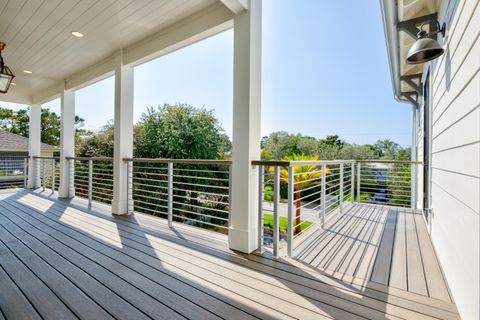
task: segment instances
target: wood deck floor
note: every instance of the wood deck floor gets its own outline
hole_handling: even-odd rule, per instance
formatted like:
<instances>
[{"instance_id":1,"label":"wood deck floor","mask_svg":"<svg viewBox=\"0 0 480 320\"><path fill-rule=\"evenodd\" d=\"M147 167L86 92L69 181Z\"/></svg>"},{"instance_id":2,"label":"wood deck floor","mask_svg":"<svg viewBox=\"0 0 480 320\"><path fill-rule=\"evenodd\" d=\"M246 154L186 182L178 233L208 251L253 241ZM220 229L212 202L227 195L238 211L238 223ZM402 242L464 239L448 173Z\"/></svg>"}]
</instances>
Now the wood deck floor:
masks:
<instances>
[{"instance_id":1,"label":"wood deck floor","mask_svg":"<svg viewBox=\"0 0 480 320\"><path fill-rule=\"evenodd\" d=\"M449 302L452 301L449 290L438 262L421 213L404 208L366 204L356 204L346 209L344 215L338 214L327 223L325 229L318 229L308 235L302 243L295 249L296 258L328 274L340 279L365 279L385 285Z\"/></svg>"},{"instance_id":2,"label":"wood deck floor","mask_svg":"<svg viewBox=\"0 0 480 320\"><path fill-rule=\"evenodd\" d=\"M459 319L454 303L452 303L369 281L346 283L295 260L287 259L276 261L268 257L241 254L228 250L226 236L182 225L175 225L173 229L168 228L164 220L140 214L128 217L111 217L106 206L96 205L88 211L82 201L64 202L26 190L0 191L0 319L183 319L386 319Z\"/></svg>"}]
</instances>

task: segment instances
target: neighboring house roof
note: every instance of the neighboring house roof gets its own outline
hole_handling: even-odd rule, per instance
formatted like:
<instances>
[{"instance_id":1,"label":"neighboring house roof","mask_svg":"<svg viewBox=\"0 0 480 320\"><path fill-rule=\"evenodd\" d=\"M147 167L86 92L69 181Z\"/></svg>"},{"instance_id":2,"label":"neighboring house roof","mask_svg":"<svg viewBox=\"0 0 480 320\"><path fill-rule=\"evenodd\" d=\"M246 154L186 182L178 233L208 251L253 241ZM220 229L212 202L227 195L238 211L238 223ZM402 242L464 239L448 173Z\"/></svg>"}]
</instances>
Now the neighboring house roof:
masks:
<instances>
[{"instance_id":1,"label":"neighboring house roof","mask_svg":"<svg viewBox=\"0 0 480 320\"><path fill-rule=\"evenodd\" d=\"M0 129L0 151L28 151L29 147L29 139L22 136L5 131ZM43 143L41 143L41 150L46 151L56 151L60 150L57 147Z\"/></svg>"}]
</instances>

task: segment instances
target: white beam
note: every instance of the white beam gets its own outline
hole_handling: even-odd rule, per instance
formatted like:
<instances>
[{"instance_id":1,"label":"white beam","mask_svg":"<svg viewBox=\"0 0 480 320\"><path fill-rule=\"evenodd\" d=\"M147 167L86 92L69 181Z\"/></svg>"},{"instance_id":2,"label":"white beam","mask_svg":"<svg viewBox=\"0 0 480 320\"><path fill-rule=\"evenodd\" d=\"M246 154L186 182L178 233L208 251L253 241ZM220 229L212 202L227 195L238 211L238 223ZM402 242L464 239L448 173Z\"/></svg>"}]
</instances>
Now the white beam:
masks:
<instances>
[{"instance_id":1,"label":"white beam","mask_svg":"<svg viewBox=\"0 0 480 320\"><path fill-rule=\"evenodd\" d=\"M233 114L232 185L231 215L229 237L229 245L231 249L249 253L256 249L257 243L256 239L258 227L257 205L258 197L258 170L251 165L251 160L260 160L261 118L261 8L261 1L254 1L250 3L250 9L237 15L234 20L234 91Z\"/></svg>"},{"instance_id":2,"label":"white beam","mask_svg":"<svg viewBox=\"0 0 480 320\"><path fill-rule=\"evenodd\" d=\"M29 109L29 157L41 156L41 105L31 105ZM29 160L28 181L27 188L36 188L40 187L40 175L35 174L35 162L31 157Z\"/></svg>"},{"instance_id":3,"label":"white beam","mask_svg":"<svg viewBox=\"0 0 480 320\"><path fill-rule=\"evenodd\" d=\"M233 26L232 20L233 16L229 10L220 4L215 4L175 24L124 49L124 64L135 66L148 61L159 57L214 35L220 32L227 30Z\"/></svg>"},{"instance_id":4,"label":"white beam","mask_svg":"<svg viewBox=\"0 0 480 320\"><path fill-rule=\"evenodd\" d=\"M70 180L69 166L66 157L75 157L75 91L63 89L60 95L61 101L61 124L60 147L60 183L58 196L61 198L73 197L75 195L69 193L69 178Z\"/></svg>"},{"instance_id":5,"label":"white beam","mask_svg":"<svg viewBox=\"0 0 480 320\"><path fill-rule=\"evenodd\" d=\"M238 14L243 11L246 10L248 10L248 0L220 0L226 7L230 9L233 13Z\"/></svg>"},{"instance_id":6,"label":"white beam","mask_svg":"<svg viewBox=\"0 0 480 320\"><path fill-rule=\"evenodd\" d=\"M127 214L127 164L122 160L125 158L131 158L133 154L133 97L134 81L133 68L129 66L124 65L123 52L119 52L115 59L115 102L114 125L114 141L113 186L112 214L119 215Z\"/></svg>"}]
</instances>

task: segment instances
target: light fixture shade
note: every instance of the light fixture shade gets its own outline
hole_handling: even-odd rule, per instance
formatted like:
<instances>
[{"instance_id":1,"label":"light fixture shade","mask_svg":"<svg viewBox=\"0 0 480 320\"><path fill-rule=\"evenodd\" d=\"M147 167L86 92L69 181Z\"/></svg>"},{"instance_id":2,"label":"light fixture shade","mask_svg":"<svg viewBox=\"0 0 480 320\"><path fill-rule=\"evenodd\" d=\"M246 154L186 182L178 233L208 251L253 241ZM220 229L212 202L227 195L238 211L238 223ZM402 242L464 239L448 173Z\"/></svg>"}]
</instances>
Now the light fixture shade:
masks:
<instances>
[{"instance_id":1,"label":"light fixture shade","mask_svg":"<svg viewBox=\"0 0 480 320\"><path fill-rule=\"evenodd\" d=\"M15 77L11 71L7 66L3 65L3 59L2 61L2 65L0 71L0 93L7 93L7 92L14 77Z\"/></svg>"},{"instance_id":2,"label":"light fixture shade","mask_svg":"<svg viewBox=\"0 0 480 320\"><path fill-rule=\"evenodd\" d=\"M438 57L444 53L444 50L436 40L430 38L424 37L419 37L409 50L407 55L406 62L408 64L418 64L426 62L434 59Z\"/></svg>"}]
</instances>

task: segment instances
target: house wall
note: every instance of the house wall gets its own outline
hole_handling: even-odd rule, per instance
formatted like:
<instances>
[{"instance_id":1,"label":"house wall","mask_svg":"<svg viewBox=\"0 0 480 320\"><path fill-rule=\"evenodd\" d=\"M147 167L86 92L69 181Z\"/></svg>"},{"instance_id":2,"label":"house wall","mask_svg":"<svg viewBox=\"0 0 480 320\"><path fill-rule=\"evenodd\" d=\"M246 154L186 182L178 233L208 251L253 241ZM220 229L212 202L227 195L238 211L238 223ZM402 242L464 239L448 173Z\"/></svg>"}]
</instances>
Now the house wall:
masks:
<instances>
[{"instance_id":1,"label":"house wall","mask_svg":"<svg viewBox=\"0 0 480 320\"><path fill-rule=\"evenodd\" d=\"M438 17L440 24L446 22L447 32L443 45L446 51L443 56L425 66L424 75L430 67L431 75L431 157L431 197L433 213L429 226L433 243L456 304L463 319L480 319L480 267L479 263L480 257L480 130L480 0L444 0L441 5ZM423 152L423 105L419 116L418 149L421 160Z\"/></svg>"}]
</instances>

